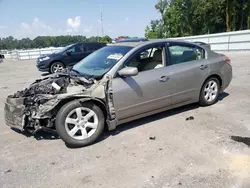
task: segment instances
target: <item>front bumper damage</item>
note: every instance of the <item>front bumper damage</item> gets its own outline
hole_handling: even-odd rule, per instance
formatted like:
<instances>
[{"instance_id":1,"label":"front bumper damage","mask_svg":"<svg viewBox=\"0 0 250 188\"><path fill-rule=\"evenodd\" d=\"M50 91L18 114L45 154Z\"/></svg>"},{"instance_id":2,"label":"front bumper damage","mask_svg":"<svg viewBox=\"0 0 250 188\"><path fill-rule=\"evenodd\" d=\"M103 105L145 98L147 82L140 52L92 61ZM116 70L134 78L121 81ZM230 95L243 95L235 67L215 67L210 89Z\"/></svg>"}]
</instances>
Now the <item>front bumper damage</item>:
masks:
<instances>
[{"instance_id":1,"label":"front bumper damage","mask_svg":"<svg viewBox=\"0 0 250 188\"><path fill-rule=\"evenodd\" d=\"M23 97L17 98L13 98L13 96L10 96L6 99L4 111L5 115L5 120L6 124L12 128L27 132L33 134L40 130L53 127L54 120L53 117L55 115L53 111L57 104L59 104L60 100L55 97L48 96L44 95L39 95L35 97L37 98ZM45 100L46 98L46 102L42 104L37 101L40 100ZM28 103L28 101L31 100L34 102L32 104Z\"/></svg>"},{"instance_id":2,"label":"front bumper damage","mask_svg":"<svg viewBox=\"0 0 250 188\"><path fill-rule=\"evenodd\" d=\"M4 111L5 121L7 125L13 128L14 128L18 129L22 131L24 130L25 120L25 107L23 103L24 99L23 98L19 98L15 99L7 97L9 98L6 99Z\"/></svg>"},{"instance_id":3,"label":"front bumper damage","mask_svg":"<svg viewBox=\"0 0 250 188\"><path fill-rule=\"evenodd\" d=\"M94 100L98 101L104 105L106 109L108 117L110 124L112 130L115 126L111 118L115 118L115 113L112 108L113 108L112 103L110 96L112 96L111 90L107 87L110 86L108 79L103 79L99 81L93 80L88 80L82 77L71 76L68 74L55 74L55 75L39 80L35 81L30 87L24 90L16 92L14 95L9 95L5 102L5 106L4 110L5 120L6 124L12 128L27 132L33 134L40 130L49 131L55 131L54 122L58 111L62 105L71 100L78 99L81 101Z\"/></svg>"}]
</instances>

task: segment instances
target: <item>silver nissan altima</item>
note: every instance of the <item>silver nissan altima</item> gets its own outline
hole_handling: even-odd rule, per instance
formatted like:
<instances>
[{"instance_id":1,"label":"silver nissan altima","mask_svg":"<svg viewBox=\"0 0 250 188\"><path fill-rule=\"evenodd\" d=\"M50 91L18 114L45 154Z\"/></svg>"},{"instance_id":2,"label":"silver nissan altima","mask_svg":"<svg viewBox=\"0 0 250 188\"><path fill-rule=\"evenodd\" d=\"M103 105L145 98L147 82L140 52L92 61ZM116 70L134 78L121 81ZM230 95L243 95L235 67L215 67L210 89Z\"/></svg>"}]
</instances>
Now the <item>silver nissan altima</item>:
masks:
<instances>
[{"instance_id":1,"label":"silver nissan altima","mask_svg":"<svg viewBox=\"0 0 250 188\"><path fill-rule=\"evenodd\" d=\"M5 103L5 116L6 124L13 128L33 134L35 134L39 131L55 131L65 143L72 146L85 146L94 143L101 135L106 126L109 130L115 129L117 125L160 112L192 103L198 103L203 106L215 104L220 93L228 87L232 79L232 68L230 59L225 55L216 53L209 49L194 43L174 40L158 40L155 41L119 43L109 45L98 50L88 56L75 65L72 69L37 80L24 90L20 91L8 96Z\"/></svg>"}]
</instances>

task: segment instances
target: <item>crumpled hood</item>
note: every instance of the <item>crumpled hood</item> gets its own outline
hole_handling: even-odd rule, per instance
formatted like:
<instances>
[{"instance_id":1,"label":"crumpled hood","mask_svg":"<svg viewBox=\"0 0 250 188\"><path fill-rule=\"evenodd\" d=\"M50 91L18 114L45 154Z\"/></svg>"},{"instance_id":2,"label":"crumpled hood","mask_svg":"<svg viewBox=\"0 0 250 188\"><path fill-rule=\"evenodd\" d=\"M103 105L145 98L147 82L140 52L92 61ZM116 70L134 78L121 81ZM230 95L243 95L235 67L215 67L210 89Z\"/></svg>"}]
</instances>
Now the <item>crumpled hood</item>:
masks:
<instances>
[{"instance_id":1,"label":"crumpled hood","mask_svg":"<svg viewBox=\"0 0 250 188\"><path fill-rule=\"evenodd\" d=\"M53 74L44 78L40 79L37 80L33 83L27 88L23 90L17 92L11 96L15 98L22 97L26 97L38 95L45 95L43 94L51 95L55 95L60 94L67 93L67 88L71 86L81 86L82 90L82 91L88 88L95 83L95 80L91 79L87 80L86 78L78 76L72 75L71 76L70 72L67 72L63 73L59 73Z\"/></svg>"}]
</instances>

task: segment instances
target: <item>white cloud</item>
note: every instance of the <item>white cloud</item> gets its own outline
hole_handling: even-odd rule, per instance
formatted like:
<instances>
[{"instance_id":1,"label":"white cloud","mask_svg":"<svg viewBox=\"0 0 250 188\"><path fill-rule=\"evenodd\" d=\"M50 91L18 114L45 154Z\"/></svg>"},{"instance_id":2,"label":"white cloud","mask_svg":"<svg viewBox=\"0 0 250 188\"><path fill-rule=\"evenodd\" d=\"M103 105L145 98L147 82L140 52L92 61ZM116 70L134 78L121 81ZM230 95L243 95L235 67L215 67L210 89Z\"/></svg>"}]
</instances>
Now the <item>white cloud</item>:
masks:
<instances>
[{"instance_id":1,"label":"white cloud","mask_svg":"<svg viewBox=\"0 0 250 188\"><path fill-rule=\"evenodd\" d=\"M23 37L28 37L33 38L37 36L50 36L61 35L70 34L70 35L86 33L86 35L90 35L94 28L93 25L83 25L81 22L81 17L79 16L75 16L77 17L65 19L65 25L57 29L53 28L46 24L38 18L34 18L32 22L33 23L30 23L24 22L20 24L20 28L17 32L18 37L22 38Z\"/></svg>"},{"instance_id":2,"label":"white cloud","mask_svg":"<svg viewBox=\"0 0 250 188\"><path fill-rule=\"evenodd\" d=\"M84 28L84 33L88 33L92 31L93 30L93 26L91 25Z\"/></svg>"},{"instance_id":3,"label":"white cloud","mask_svg":"<svg viewBox=\"0 0 250 188\"><path fill-rule=\"evenodd\" d=\"M6 29L8 27L0 25L0 29Z\"/></svg>"},{"instance_id":4,"label":"white cloud","mask_svg":"<svg viewBox=\"0 0 250 188\"><path fill-rule=\"evenodd\" d=\"M21 27L20 25L21 29L30 30L30 28L29 24L25 23L21 23Z\"/></svg>"},{"instance_id":5,"label":"white cloud","mask_svg":"<svg viewBox=\"0 0 250 188\"><path fill-rule=\"evenodd\" d=\"M99 23L103 22L99 19L99 20L96 21Z\"/></svg>"},{"instance_id":6,"label":"white cloud","mask_svg":"<svg viewBox=\"0 0 250 188\"><path fill-rule=\"evenodd\" d=\"M33 28L37 29L41 29L48 32L53 33L53 31L51 27L47 25L42 22L37 18L35 18L33 22Z\"/></svg>"},{"instance_id":7,"label":"white cloud","mask_svg":"<svg viewBox=\"0 0 250 188\"><path fill-rule=\"evenodd\" d=\"M74 31L78 31L79 27L80 29L81 23L81 17L79 16L74 17L76 18L69 18L67 21L67 25L69 30L70 29Z\"/></svg>"},{"instance_id":8,"label":"white cloud","mask_svg":"<svg viewBox=\"0 0 250 188\"><path fill-rule=\"evenodd\" d=\"M69 28L68 29L67 28L65 32L68 33L72 33L73 31L73 29Z\"/></svg>"},{"instance_id":9,"label":"white cloud","mask_svg":"<svg viewBox=\"0 0 250 188\"><path fill-rule=\"evenodd\" d=\"M31 24L25 23L26 22L21 23L20 27L21 29L21 34L28 36L26 35L28 34L34 37L34 36L43 35L54 35L54 33L51 27L47 25L41 21L37 18L34 18L33 22Z\"/></svg>"}]
</instances>

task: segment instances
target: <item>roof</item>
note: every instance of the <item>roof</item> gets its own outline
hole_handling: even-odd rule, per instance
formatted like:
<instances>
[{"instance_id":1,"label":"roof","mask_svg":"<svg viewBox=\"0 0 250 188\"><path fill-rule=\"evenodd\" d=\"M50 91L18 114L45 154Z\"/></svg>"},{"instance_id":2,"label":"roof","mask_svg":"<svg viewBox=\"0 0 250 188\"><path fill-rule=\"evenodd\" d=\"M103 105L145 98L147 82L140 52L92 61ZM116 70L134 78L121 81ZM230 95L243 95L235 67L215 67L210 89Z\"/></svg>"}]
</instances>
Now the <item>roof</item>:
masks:
<instances>
[{"instance_id":1,"label":"roof","mask_svg":"<svg viewBox=\"0 0 250 188\"><path fill-rule=\"evenodd\" d=\"M124 42L120 43L108 44L111 46L120 46L135 47L141 45L139 44L143 44L146 42Z\"/></svg>"},{"instance_id":2,"label":"roof","mask_svg":"<svg viewBox=\"0 0 250 188\"><path fill-rule=\"evenodd\" d=\"M135 42L148 41L148 39L146 38L128 38L130 39L126 39L118 40L117 43L126 42Z\"/></svg>"},{"instance_id":3,"label":"roof","mask_svg":"<svg viewBox=\"0 0 250 188\"><path fill-rule=\"evenodd\" d=\"M151 44L157 42L169 42L174 40L168 39L152 39L147 41L134 42L130 41L131 42L120 42L112 44L108 44L110 45L117 46L123 46L134 47L144 44ZM174 41L176 41L175 39Z\"/></svg>"},{"instance_id":4,"label":"roof","mask_svg":"<svg viewBox=\"0 0 250 188\"><path fill-rule=\"evenodd\" d=\"M183 42L187 43L194 44L194 43L187 41L182 40L170 39L150 39L149 41L133 42L125 42L110 44L108 45L115 46L123 46L134 47L132 48L142 45L152 44L156 42Z\"/></svg>"}]
</instances>

